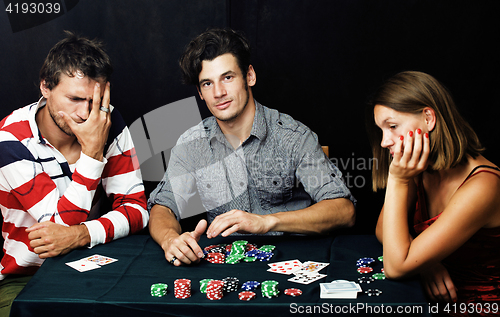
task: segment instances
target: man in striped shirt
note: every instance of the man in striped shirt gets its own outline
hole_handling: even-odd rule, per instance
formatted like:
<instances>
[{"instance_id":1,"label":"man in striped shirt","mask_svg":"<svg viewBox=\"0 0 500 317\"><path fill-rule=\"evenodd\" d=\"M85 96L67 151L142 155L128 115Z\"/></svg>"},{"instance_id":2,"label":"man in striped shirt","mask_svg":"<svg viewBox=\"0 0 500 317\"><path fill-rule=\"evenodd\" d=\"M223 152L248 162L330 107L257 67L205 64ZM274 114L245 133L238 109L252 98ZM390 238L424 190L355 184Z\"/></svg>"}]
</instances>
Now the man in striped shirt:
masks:
<instances>
[{"instance_id":1,"label":"man in striped shirt","mask_svg":"<svg viewBox=\"0 0 500 317\"><path fill-rule=\"evenodd\" d=\"M2 235L4 239L3 254L0 264L0 315L7 313L14 298L27 281L26 277L34 274L45 258L67 253L73 249L86 246L90 247L132 234L144 228L148 222L145 193L133 143L127 127L117 110L110 105L110 89L109 78L113 70L108 55L103 51L101 43L68 33L67 37L55 45L48 54L40 73L40 89L43 96L38 102L16 110L0 122L0 206L3 218ZM105 201L109 206L104 211Z\"/></svg>"}]
</instances>

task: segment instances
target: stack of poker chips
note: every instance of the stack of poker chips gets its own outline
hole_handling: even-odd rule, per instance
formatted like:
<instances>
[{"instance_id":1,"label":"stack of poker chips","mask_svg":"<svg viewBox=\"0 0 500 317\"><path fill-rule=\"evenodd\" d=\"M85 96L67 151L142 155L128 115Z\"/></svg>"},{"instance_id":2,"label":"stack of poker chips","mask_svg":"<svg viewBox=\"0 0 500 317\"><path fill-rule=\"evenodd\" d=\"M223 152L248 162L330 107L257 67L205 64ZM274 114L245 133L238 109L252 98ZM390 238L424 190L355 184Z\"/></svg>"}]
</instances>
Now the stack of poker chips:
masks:
<instances>
[{"instance_id":1,"label":"stack of poker chips","mask_svg":"<svg viewBox=\"0 0 500 317\"><path fill-rule=\"evenodd\" d=\"M216 263L220 264L224 263L231 264L235 264L242 261L247 262L253 262L258 260L263 261L269 261L274 254L273 251L276 247L272 245L265 245L258 249L256 245L250 244L244 240L239 240L229 244L211 245L204 248L204 259L212 263Z\"/></svg>"},{"instance_id":2,"label":"stack of poker chips","mask_svg":"<svg viewBox=\"0 0 500 317\"><path fill-rule=\"evenodd\" d=\"M262 297L270 298L277 297L279 293L278 286L279 283L277 281L271 280L267 280L269 281L263 281L261 284Z\"/></svg>"},{"instance_id":3,"label":"stack of poker chips","mask_svg":"<svg viewBox=\"0 0 500 317\"><path fill-rule=\"evenodd\" d=\"M256 297L256 293L252 291L243 291L238 294L239 299L245 301L249 301L255 298Z\"/></svg>"},{"instance_id":4,"label":"stack of poker chips","mask_svg":"<svg viewBox=\"0 0 500 317\"><path fill-rule=\"evenodd\" d=\"M239 287L239 280L235 277L227 277L222 280L224 282L223 291L227 293L237 291Z\"/></svg>"},{"instance_id":5,"label":"stack of poker chips","mask_svg":"<svg viewBox=\"0 0 500 317\"><path fill-rule=\"evenodd\" d=\"M246 291L252 291L256 289L257 289L260 284L258 281L248 281L244 283L243 284L241 288Z\"/></svg>"},{"instance_id":6,"label":"stack of poker chips","mask_svg":"<svg viewBox=\"0 0 500 317\"><path fill-rule=\"evenodd\" d=\"M185 299L191 297L191 281L188 279L178 279L174 281L174 294L176 298L181 299Z\"/></svg>"},{"instance_id":7,"label":"stack of poker chips","mask_svg":"<svg viewBox=\"0 0 500 317\"><path fill-rule=\"evenodd\" d=\"M213 279L202 279L200 282L200 292L206 294L207 290L208 283L211 281L213 281Z\"/></svg>"},{"instance_id":8,"label":"stack of poker chips","mask_svg":"<svg viewBox=\"0 0 500 317\"><path fill-rule=\"evenodd\" d=\"M229 254L226 257L226 263L230 264L234 264L239 262L245 258L246 246L247 248L248 241L242 240L237 240L239 241L234 241L231 245L226 248L226 251L230 250Z\"/></svg>"},{"instance_id":9,"label":"stack of poker chips","mask_svg":"<svg viewBox=\"0 0 500 317\"><path fill-rule=\"evenodd\" d=\"M370 266L375 263L375 259L369 257L365 257L357 260L356 264L358 268L357 271L362 274L370 273L373 272L373 267ZM358 279L359 283L366 283L368 284L376 280L381 280L385 279L385 275L382 267L382 272L373 274L372 276L363 276ZM369 296L379 296L383 292L378 289L369 289L364 292ZM381 262L383 262L383 255L377 258Z\"/></svg>"},{"instance_id":10,"label":"stack of poker chips","mask_svg":"<svg viewBox=\"0 0 500 317\"><path fill-rule=\"evenodd\" d=\"M163 283L156 283L151 286L151 296L156 297L163 297L167 292L168 285Z\"/></svg>"},{"instance_id":11,"label":"stack of poker chips","mask_svg":"<svg viewBox=\"0 0 500 317\"><path fill-rule=\"evenodd\" d=\"M287 288L289 289L285 289L284 294L289 296L296 297L302 295L302 290L295 288Z\"/></svg>"},{"instance_id":12,"label":"stack of poker chips","mask_svg":"<svg viewBox=\"0 0 500 317\"><path fill-rule=\"evenodd\" d=\"M218 300L222 299L223 295L223 292L224 282L220 280L213 280L208 282L206 294L207 298L211 300Z\"/></svg>"}]
</instances>

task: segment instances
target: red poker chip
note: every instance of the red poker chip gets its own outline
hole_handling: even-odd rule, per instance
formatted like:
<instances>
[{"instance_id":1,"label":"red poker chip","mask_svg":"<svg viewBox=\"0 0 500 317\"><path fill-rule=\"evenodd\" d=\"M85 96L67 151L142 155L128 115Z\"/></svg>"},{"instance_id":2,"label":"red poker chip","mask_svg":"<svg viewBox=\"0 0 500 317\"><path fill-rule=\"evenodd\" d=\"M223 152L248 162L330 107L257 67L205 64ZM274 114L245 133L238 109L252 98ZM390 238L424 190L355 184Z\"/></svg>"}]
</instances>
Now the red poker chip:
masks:
<instances>
[{"instance_id":1,"label":"red poker chip","mask_svg":"<svg viewBox=\"0 0 500 317\"><path fill-rule=\"evenodd\" d=\"M302 295L302 291L300 289L294 288L288 288L290 289L285 289L284 294L287 295L295 297L298 296Z\"/></svg>"},{"instance_id":2,"label":"red poker chip","mask_svg":"<svg viewBox=\"0 0 500 317\"><path fill-rule=\"evenodd\" d=\"M251 291L243 291L238 294L240 300L243 300L248 301L254 299L256 297L256 293Z\"/></svg>"},{"instance_id":3,"label":"red poker chip","mask_svg":"<svg viewBox=\"0 0 500 317\"><path fill-rule=\"evenodd\" d=\"M373 271L373 268L371 267L360 267L356 270L360 273L369 273Z\"/></svg>"}]
</instances>

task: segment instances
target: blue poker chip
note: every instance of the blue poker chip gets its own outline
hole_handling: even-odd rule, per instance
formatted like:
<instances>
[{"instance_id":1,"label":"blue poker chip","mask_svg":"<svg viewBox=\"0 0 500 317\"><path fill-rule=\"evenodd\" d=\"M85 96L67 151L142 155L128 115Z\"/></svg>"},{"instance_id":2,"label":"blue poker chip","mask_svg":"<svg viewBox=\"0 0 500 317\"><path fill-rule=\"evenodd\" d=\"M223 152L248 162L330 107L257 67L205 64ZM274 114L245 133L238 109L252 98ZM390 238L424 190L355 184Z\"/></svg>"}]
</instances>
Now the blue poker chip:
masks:
<instances>
[{"instance_id":1,"label":"blue poker chip","mask_svg":"<svg viewBox=\"0 0 500 317\"><path fill-rule=\"evenodd\" d=\"M370 257L365 257L357 260L356 265L359 266L368 266L374 263L375 261L376 260Z\"/></svg>"},{"instance_id":2,"label":"blue poker chip","mask_svg":"<svg viewBox=\"0 0 500 317\"><path fill-rule=\"evenodd\" d=\"M261 252L255 256L259 261L269 261L272 257L275 254L272 252Z\"/></svg>"},{"instance_id":3,"label":"blue poker chip","mask_svg":"<svg viewBox=\"0 0 500 317\"><path fill-rule=\"evenodd\" d=\"M249 291L255 290L260 284L258 281L248 281L244 283L243 283L241 288L244 290Z\"/></svg>"},{"instance_id":4,"label":"blue poker chip","mask_svg":"<svg viewBox=\"0 0 500 317\"><path fill-rule=\"evenodd\" d=\"M262 252L261 251L257 249L253 249L255 250L248 251L244 254L249 257L254 257L258 254Z\"/></svg>"}]
</instances>

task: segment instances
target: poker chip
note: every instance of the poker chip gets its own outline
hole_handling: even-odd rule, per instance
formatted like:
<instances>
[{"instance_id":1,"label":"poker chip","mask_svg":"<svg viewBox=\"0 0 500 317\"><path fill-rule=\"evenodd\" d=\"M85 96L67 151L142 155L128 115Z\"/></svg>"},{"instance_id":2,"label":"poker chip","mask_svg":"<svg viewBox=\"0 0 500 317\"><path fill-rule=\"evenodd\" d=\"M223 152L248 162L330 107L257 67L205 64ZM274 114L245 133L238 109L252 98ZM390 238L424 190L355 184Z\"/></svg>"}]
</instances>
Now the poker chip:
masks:
<instances>
[{"instance_id":1,"label":"poker chip","mask_svg":"<svg viewBox=\"0 0 500 317\"><path fill-rule=\"evenodd\" d=\"M285 289L284 294L290 296L294 297L302 295L302 291L300 289L294 288L287 288L289 289Z\"/></svg>"},{"instance_id":2,"label":"poker chip","mask_svg":"<svg viewBox=\"0 0 500 317\"><path fill-rule=\"evenodd\" d=\"M185 299L191 297L191 281L188 279L178 279L174 281L174 296L179 299Z\"/></svg>"},{"instance_id":3,"label":"poker chip","mask_svg":"<svg viewBox=\"0 0 500 317\"><path fill-rule=\"evenodd\" d=\"M275 246L273 245L264 245L260 247L259 250L266 252L270 252L274 250L275 248Z\"/></svg>"},{"instance_id":4,"label":"poker chip","mask_svg":"<svg viewBox=\"0 0 500 317\"><path fill-rule=\"evenodd\" d=\"M364 266L368 266L375 262L375 260L373 258L369 257L365 257L357 260L356 265L359 267Z\"/></svg>"},{"instance_id":5,"label":"poker chip","mask_svg":"<svg viewBox=\"0 0 500 317\"><path fill-rule=\"evenodd\" d=\"M267 280L269 281L263 281L261 284L261 288L262 296L268 298L270 298L277 297L279 293L278 286L279 283L277 281L271 280Z\"/></svg>"},{"instance_id":6,"label":"poker chip","mask_svg":"<svg viewBox=\"0 0 500 317\"><path fill-rule=\"evenodd\" d=\"M275 254L271 252L260 252L255 256L257 260L262 261L269 261L272 257Z\"/></svg>"},{"instance_id":7,"label":"poker chip","mask_svg":"<svg viewBox=\"0 0 500 317\"><path fill-rule=\"evenodd\" d=\"M230 244L209 245L203 248L203 258L209 262L214 263L221 264L225 263L230 264L236 264L240 262L269 261L274 255L273 251L276 247L273 245L264 245L257 249L257 245L248 243L246 240L237 240Z\"/></svg>"},{"instance_id":8,"label":"poker chip","mask_svg":"<svg viewBox=\"0 0 500 317\"><path fill-rule=\"evenodd\" d=\"M238 294L239 299L241 300L248 301L254 299L256 297L256 293L251 291L243 291Z\"/></svg>"},{"instance_id":9,"label":"poker chip","mask_svg":"<svg viewBox=\"0 0 500 317\"><path fill-rule=\"evenodd\" d=\"M376 273L372 275L373 278L377 280L384 280L386 278L384 273Z\"/></svg>"},{"instance_id":10,"label":"poker chip","mask_svg":"<svg viewBox=\"0 0 500 317\"><path fill-rule=\"evenodd\" d=\"M378 259L380 262L383 262L383 256L379 256Z\"/></svg>"},{"instance_id":11,"label":"poker chip","mask_svg":"<svg viewBox=\"0 0 500 317\"><path fill-rule=\"evenodd\" d=\"M213 300L218 300L222 299L223 295L223 292L224 282L220 280L213 280L208 282L206 295L208 299Z\"/></svg>"},{"instance_id":12,"label":"poker chip","mask_svg":"<svg viewBox=\"0 0 500 317\"><path fill-rule=\"evenodd\" d=\"M200 281L200 292L206 294L208 283L214 279L203 279L201 280Z\"/></svg>"},{"instance_id":13,"label":"poker chip","mask_svg":"<svg viewBox=\"0 0 500 317\"><path fill-rule=\"evenodd\" d=\"M217 252L218 253L209 253L205 256L205 260L206 260L212 263L222 264L225 263L225 255L221 253Z\"/></svg>"},{"instance_id":14,"label":"poker chip","mask_svg":"<svg viewBox=\"0 0 500 317\"><path fill-rule=\"evenodd\" d=\"M156 283L151 286L151 296L156 297L163 297L167 292L168 285L163 283Z\"/></svg>"},{"instance_id":15,"label":"poker chip","mask_svg":"<svg viewBox=\"0 0 500 317\"><path fill-rule=\"evenodd\" d=\"M382 291L378 289L369 289L365 291L365 295L366 294L369 296L378 296L383 293L382 292Z\"/></svg>"},{"instance_id":16,"label":"poker chip","mask_svg":"<svg viewBox=\"0 0 500 317\"><path fill-rule=\"evenodd\" d=\"M256 289L260 284L258 281L248 281L244 283L243 284L241 288L244 290L248 291L252 291Z\"/></svg>"},{"instance_id":17,"label":"poker chip","mask_svg":"<svg viewBox=\"0 0 500 317\"><path fill-rule=\"evenodd\" d=\"M239 280L235 277L227 277L222 280L224 282L223 287L223 291L227 293L230 292L237 291L239 287Z\"/></svg>"},{"instance_id":18,"label":"poker chip","mask_svg":"<svg viewBox=\"0 0 500 317\"><path fill-rule=\"evenodd\" d=\"M358 282L361 283L366 283L368 284L375 281L376 280L372 277L368 276L365 276L358 278Z\"/></svg>"},{"instance_id":19,"label":"poker chip","mask_svg":"<svg viewBox=\"0 0 500 317\"><path fill-rule=\"evenodd\" d=\"M364 266L360 266L362 267L358 267L357 271L361 274L365 274L368 273L373 272L373 268L372 267Z\"/></svg>"}]
</instances>

